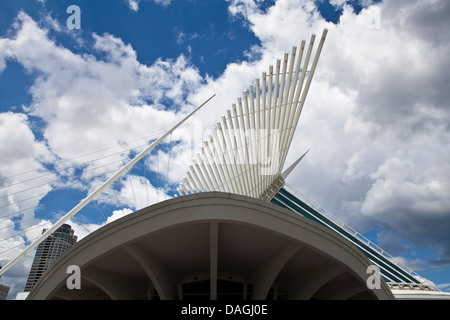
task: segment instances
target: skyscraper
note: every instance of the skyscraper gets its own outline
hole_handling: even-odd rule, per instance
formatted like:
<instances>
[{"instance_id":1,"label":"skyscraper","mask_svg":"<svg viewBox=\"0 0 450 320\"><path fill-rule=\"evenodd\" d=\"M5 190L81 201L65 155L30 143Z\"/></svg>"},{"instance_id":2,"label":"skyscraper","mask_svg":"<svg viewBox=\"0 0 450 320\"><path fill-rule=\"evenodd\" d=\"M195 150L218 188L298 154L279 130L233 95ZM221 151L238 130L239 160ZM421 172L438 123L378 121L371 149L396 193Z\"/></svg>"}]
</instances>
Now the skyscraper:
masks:
<instances>
[{"instance_id":1,"label":"skyscraper","mask_svg":"<svg viewBox=\"0 0 450 320\"><path fill-rule=\"evenodd\" d=\"M4 285L0 284L0 300L6 300L8 293L10 289L9 287ZM0 265L0 269L2 268ZM1 279L1 275L0 277Z\"/></svg>"},{"instance_id":2,"label":"skyscraper","mask_svg":"<svg viewBox=\"0 0 450 320\"><path fill-rule=\"evenodd\" d=\"M25 291L30 291L42 275L48 268L59 256L76 243L77 239L70 225L64 224L55 231L55 232L48 237L38 246L25 288ZM42 233L46 232L45 228Z\"/></svg>"}]
</instances>

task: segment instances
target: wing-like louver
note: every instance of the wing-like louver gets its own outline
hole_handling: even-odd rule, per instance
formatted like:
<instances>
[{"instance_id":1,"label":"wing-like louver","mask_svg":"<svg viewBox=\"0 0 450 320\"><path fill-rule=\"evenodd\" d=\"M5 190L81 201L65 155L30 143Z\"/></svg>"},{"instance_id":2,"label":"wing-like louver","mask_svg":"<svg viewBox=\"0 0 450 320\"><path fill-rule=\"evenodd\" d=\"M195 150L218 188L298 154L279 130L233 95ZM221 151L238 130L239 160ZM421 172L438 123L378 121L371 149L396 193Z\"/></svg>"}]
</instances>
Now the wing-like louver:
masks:
<instances>
[{"instance_id":1,"label":"wing-like louver","mask_svg":"<svg viewBox=\"0 0 450 320\"><path fill-rule=\"evenodd\" d=\"M285 53L283 60L277 60L275 70L271 65L268 72L263 72L262 77L249 87L226 114L217 124L209 138L203 145L186 174L178 189L180 195L211 191L220 191L234 193L249 196L266 200L270 200L283 184L281 173L298 122L303 108L327 33L325 28L310 66L316 36L313 34L307 49L303 40L299 50L294 46L291 54Z\"/></svg>"}]
</instances>

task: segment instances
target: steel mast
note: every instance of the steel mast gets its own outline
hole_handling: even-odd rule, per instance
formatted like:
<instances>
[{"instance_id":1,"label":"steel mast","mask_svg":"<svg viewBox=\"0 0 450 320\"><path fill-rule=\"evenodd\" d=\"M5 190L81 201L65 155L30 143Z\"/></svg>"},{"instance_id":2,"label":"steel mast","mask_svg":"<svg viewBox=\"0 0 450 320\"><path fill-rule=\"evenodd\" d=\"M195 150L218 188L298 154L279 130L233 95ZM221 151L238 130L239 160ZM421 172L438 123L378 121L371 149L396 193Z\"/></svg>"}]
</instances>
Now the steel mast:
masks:
<instances>
[{"instance_id":1,"label":"steel mast","mask_svg":"<svg viewBox=\"0 0 450 320\"><path fill-rule=\"evenodd\" d=\"M8 262L4 267L0 269L0 276L2 275L17 262L26 255L44 240L89 203L116 180L147 154L159 144L164 139L180 126L215 96L215 94L208 99L173 127L144 150L136 156L101 185L94 191L85 198L50 228L42 234L23 251L19 255Z\"/></svg>"}]
</instances>

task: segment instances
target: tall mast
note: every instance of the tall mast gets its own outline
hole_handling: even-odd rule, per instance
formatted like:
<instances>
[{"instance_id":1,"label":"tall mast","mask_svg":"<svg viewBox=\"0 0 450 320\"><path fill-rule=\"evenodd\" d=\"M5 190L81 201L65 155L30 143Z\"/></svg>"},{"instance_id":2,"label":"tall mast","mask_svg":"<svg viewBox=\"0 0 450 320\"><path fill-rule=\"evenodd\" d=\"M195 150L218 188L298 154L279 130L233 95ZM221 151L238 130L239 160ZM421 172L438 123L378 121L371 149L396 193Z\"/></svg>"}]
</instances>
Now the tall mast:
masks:
<instances>
[{"instance_id":1,"label":"tall mast","mask_svg":"<svg viewBox=\"0 0 450 320\"><path fill-rule=\"evenodd\" d=\"M0 269L0 276L26 255L62 225L93 200L116 180L153 149L164 139L180 126L215 96L215 93L207 100L188 115L144 150L136 156L101 185L94 191L85 198L50 228L42 234L23 251L16 257L7 263L4 267Z\"/></svg>"}]
</instances>

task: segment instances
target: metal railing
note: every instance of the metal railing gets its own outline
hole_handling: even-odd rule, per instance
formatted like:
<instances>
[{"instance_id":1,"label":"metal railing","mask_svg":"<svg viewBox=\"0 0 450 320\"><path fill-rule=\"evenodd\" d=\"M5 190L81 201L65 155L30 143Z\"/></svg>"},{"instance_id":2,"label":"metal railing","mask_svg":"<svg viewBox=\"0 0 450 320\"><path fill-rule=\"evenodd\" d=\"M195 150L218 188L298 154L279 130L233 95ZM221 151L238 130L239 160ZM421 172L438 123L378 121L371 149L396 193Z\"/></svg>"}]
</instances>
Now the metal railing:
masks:
<instances>
[{"instance_id":1,"label":"metal railing","mask_svg":"<svg viewBox=\"0 0 450 320\"><path fill-rule=\"evenodd\" d=\"M387 282L387 284L391 290L395 289L406 290L430 291L442 291L433 285L423 283L419 284L415 284L402 282L401 283L397 282Z\"/></svg>"},{"instance_id":2,"label":"metal railing","mask_svg":"<svg viewBox=\"0 0 450 320\"><path fill-rule=\"evenodd\" d=\"M420 282L421 278L416 272L375 244L358 232L331 213L314 202L309 198L303 194L296 190L291 186L285 182L285 187L300 199L310 206L316 211L320 214L363 243L375 251L380 255L388 260L396 266L417 279Z\"/></svg>"}]
</instances>

